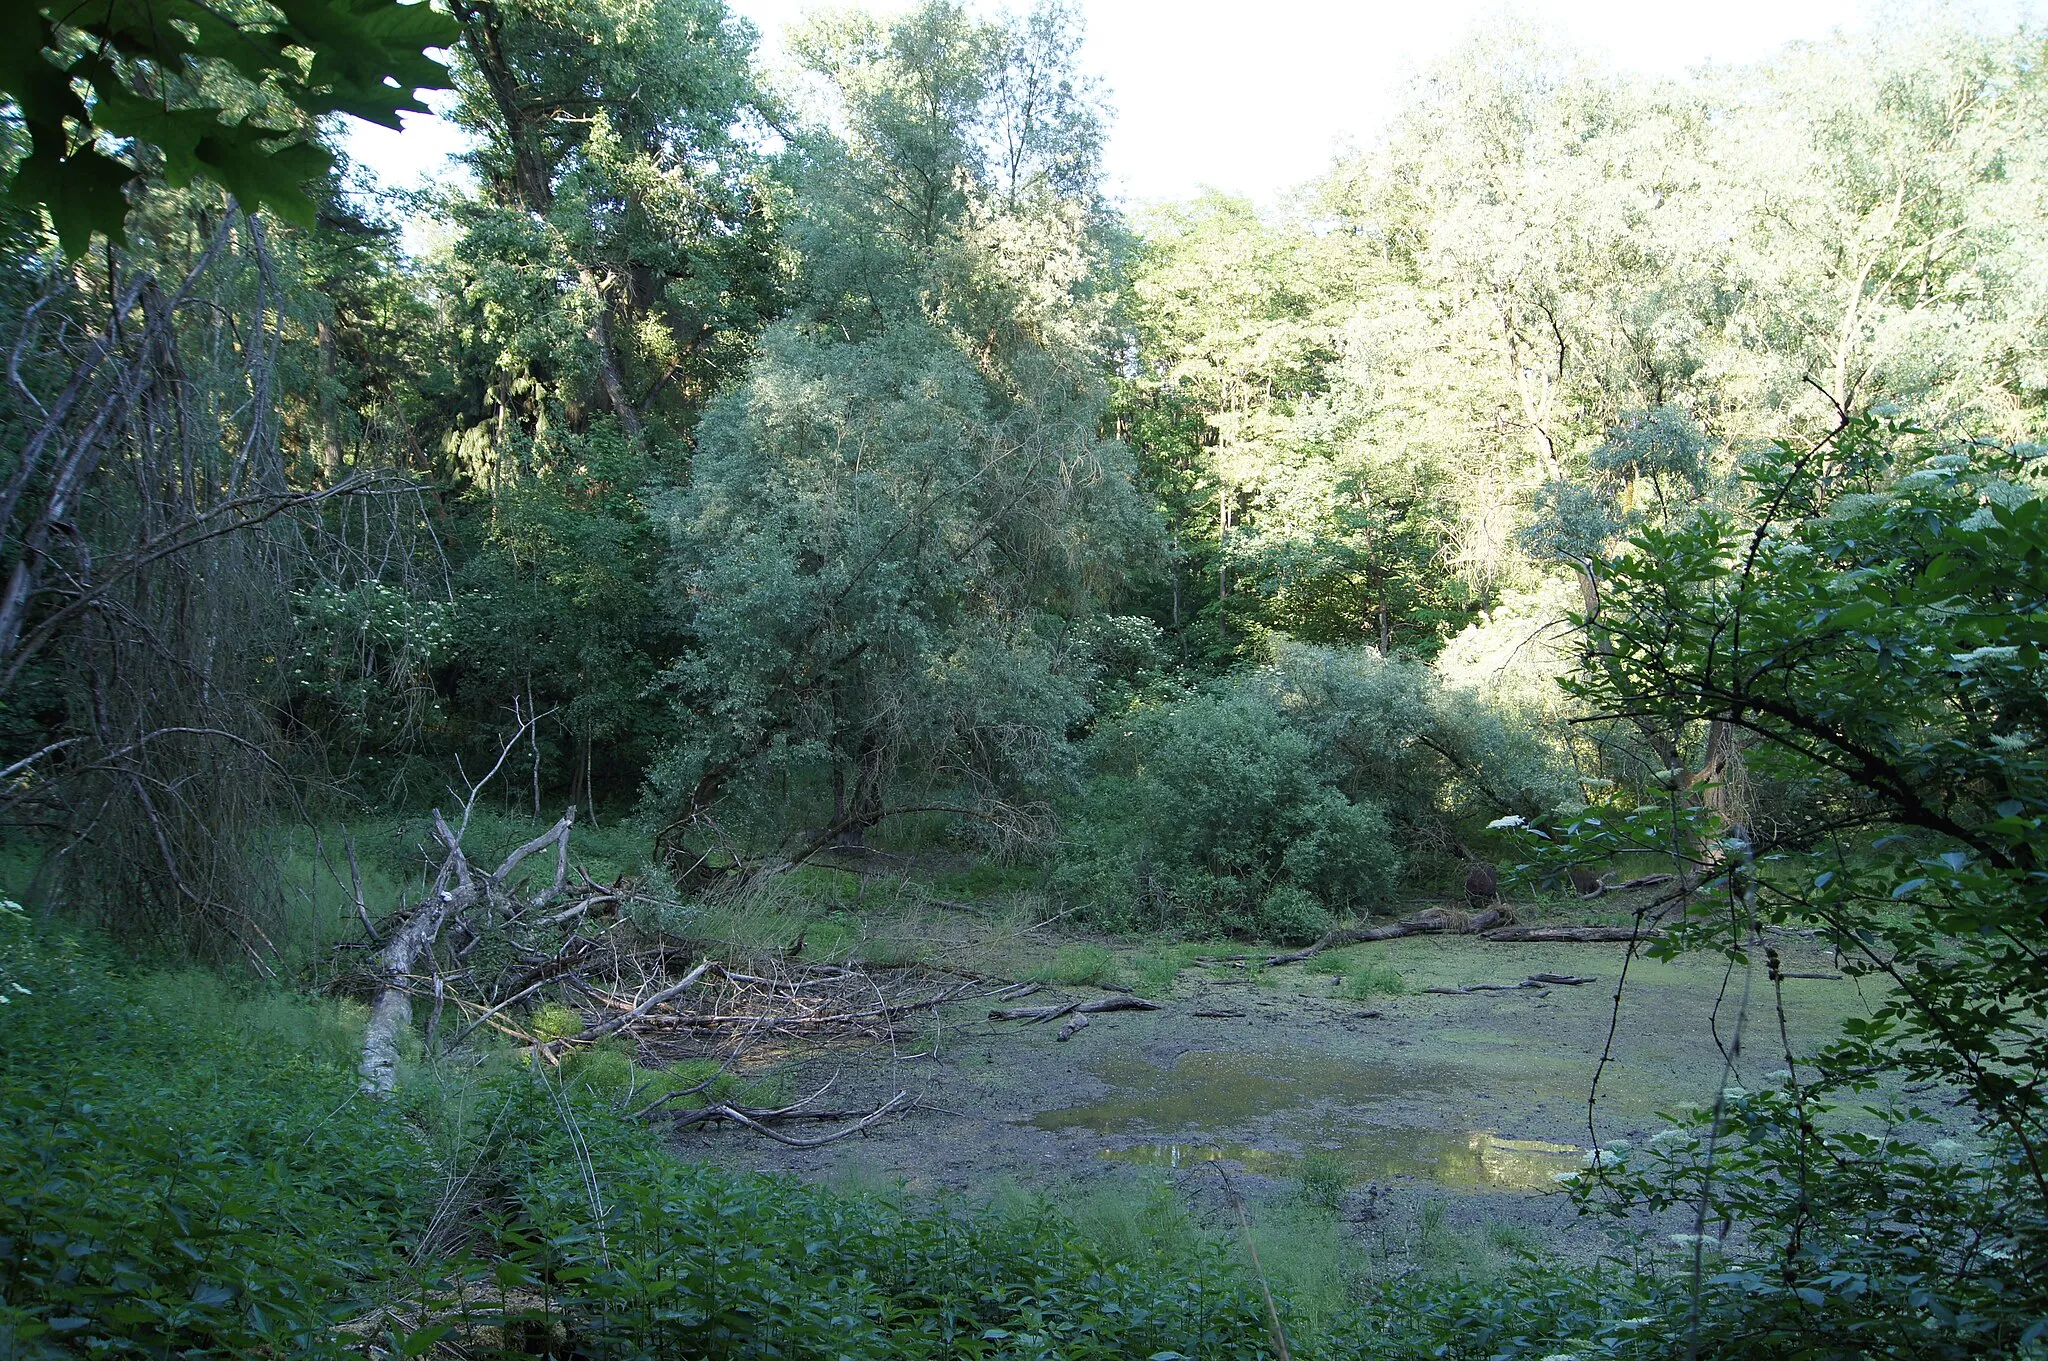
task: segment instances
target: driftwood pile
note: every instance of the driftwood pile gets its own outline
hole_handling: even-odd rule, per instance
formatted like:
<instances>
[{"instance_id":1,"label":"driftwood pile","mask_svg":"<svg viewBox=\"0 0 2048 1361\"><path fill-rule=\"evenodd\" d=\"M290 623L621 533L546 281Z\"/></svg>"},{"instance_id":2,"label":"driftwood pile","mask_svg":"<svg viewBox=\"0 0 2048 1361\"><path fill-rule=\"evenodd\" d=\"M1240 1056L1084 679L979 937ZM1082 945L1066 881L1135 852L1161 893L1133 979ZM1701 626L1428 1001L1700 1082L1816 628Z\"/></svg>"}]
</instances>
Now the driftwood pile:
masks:
<instances>
[{"instance_id":1,"label":"driftwood pile","mask_svg":"<svg viewBox=\"0 0 2048 1361\"><path fill-rule=\"evenodd\" d=\"M984 997L1013 998L1028 986L940 968L879 969L799 960L800 945L744 968L701 953L689 943L633 930L621 911L635 894L623 881L607 886L572 868L568 851L576 810L490 868L472 861L463 843L477 790L453 825L436 809L431 822L442 860L421 899L380 923L373 923L350 855L358 916L369 939L369 968L350 974L373 998L360 1067L363 1090L382 1097L394 1090L399 1037L411 1027L415 1002L431 1005L428 1048L452 1052L486 1031L516 1043L537 1062L556 1065L579 1049L624 1036L650 1067L714 1055L721 1061L713 1078L689 1091L672 1092L643 1110L684 1124L744 1127L800 1148L833 1141L915 1107L907 1092L864 1111L831 1110L819 1104L824 1089L788 1106L760 1108L710 1101L701 1109L672 1108L678 1098L707 1093L718 1077L766 1051L785 1053L794 1045L900 1045L926 1015L950 1002ZM582 1025L572 1033L536 1025L542 999L562 1002ZM775 1125L836 1122L842 1128L813 1139L784 1135ZM537 861L552 871L537 884L520 872Z\"/></svg>"}]
</instances>

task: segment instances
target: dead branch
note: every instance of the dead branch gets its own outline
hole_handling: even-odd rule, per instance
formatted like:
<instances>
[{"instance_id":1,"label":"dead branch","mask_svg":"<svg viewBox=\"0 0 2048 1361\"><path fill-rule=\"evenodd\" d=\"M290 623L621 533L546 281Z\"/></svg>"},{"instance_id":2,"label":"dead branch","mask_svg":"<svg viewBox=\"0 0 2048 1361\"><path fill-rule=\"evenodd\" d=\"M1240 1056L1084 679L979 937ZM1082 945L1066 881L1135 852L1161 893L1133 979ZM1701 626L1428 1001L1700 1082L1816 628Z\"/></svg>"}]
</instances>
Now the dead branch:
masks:
<instances>
[{"instance_id":1,"label":"dead branch","mask_svg":"<svg viewBox=\"0 0 2048 1361\"><path fill-rule=\"evenodd\" d=\"M648 1015L654 1008L669 1001L695 986L706 973L716 967L714 961L706 960L701 962L676 983L656 993L627 1012L586 1028L581 1034L555 1043L559 1045L588 1043L617 1031Z\"/></svg>"},{"instance_id":2,"label":"dead branch","mask_svg":"<svg viewBox=\"0 0 2048 1361\"><path fill-rule=\"evenodd\" d=\"M1074 1014L1096 1014L1126 1010L1145 1011L1160 1010L1160 1004L1128 994L1119 994L1104 998L1037 1007L994 1009L989 1014L990 1020L1018 1020L1029 1024L1047 1021Z\"/></svg>"},{"instance_id":3,"label":"dead branch","mask_svg":"<svg viewBox=\"0 0 2048 1361\"><path fill-rule=\"evenodd\" d=\"M1333 930L1311 945L1292 953L1269 957L1265 961L1268 966L1280 966L1302 962L1330 949L1424 934L1476 934L1513 921L1512 910L1504 906L1496 906L1475 914L1444 907L1433 908L1397 923L1380 927L1358 927Z\"/></svg>"},{"instance_id":4,"label":"dead branch","mask_svg":"<svg viewBox=\"0 0 2048 1361\"><path fill-rule=\"evenodd\" d=\"M1421 990L1427 993L1449 995L1456 995L1483 992L1507 992L1556 986L1576 986L1596 982L1596 978L1543 973L1532 975L1520 982L1511 984L1475 984L1452 988L1442 987L1432 987Z\"/></svg>"},{"instance_id":5,"label":"dead branch","mask_svg":"<svg viewBox=\"0 0 2048 1361\"><path fill-rule=\"evenodd\" d=\"M812 1148L824 1146L865 1131L889 1116L913 1103L909 1091L899 1091L894 1097L845 1128L821 1137L804 1138L783 1134L757 1115L727 1104L709 1106L697 1111L684 1112L679 1123L731 1122L752 1130L778 1143L797 1148ZM843 1118L852 1113L829 1112L784 1117L782 1112L765 1112L763 1116L819 1120Z\"/></svg>"}]
</instances>

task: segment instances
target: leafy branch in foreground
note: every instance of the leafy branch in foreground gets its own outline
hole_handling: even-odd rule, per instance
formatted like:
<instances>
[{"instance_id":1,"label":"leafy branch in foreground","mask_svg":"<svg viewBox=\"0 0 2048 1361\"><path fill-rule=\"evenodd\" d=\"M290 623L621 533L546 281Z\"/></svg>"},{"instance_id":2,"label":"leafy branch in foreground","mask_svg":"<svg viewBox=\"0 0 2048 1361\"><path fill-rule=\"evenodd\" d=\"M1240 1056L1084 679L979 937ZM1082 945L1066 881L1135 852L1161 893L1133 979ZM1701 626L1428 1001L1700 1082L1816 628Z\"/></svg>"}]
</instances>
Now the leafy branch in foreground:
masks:
<instances>
[{"instance_id":1,"label":"leafy branch in foreground","mask_svg":"<svg viewBox=\"0 0 2048 1361\"><path fill-rule=\"evenodd\" d=\"M1696 1327L1782 1349L1885 1346L1887 1355L1969 1355L2042 1341L2048 1246L2048 767L2043 655L2048 649L2048 503L2037 496L2038 449L1929 444L1913 430L1859 417L1823 447L1751 460L1749 524L1707 513L1689 525L1643 532L1609 570L1598 622L1612 649L1568 687L1600 715L1645 715L1676 730L1720 722L1743 732L1751 773L1803 817L1710 828L1682 801L1595 809L1535 858L1656 850L1688 858L1703 895L1648 950L1659 955L1708 948L1747 968L1768 927L1818 923L1851 973L1880 983L1873 1011L1812 1057L1797 1054L1784 1022L1783 974L1774 950L1762 951L1777 1009L1775 1090L1755 1097L1738 1087L1742 1049L1730 1050L1730 1090L1669 1140L1692 1140L1690 1162L1600 1153L1585 1194L1616 1192L1615 1208L1695 1204L1704 1239L1742 1243L1719 1272L1694 1271ZM1831 1104L1842 1093L1878 1095L1893 1086L1951 1094L1977 1122L1984 1149L1931 1154L1912 1137L1928 1118L1873 1104L1885 1133L1868 1136Z\"/></svg>"},{"instance_id":2,"label":"leafy branch in foreground","mask_svg":"<svg viewBox=\"0 0 2048 1361\"><path fill-rule=\"evenodd\" d=\"M393 0L278 0L276 5L222 4L199 0L113 0L90 7L32 2L0 8L0 91L27 129L31 145L7 190L15 203L46 208L65 252L77 255L95 231L122 240L126 186L143 168L133 147L153 148L165 181L178 188L203 175L252 208L262 205L310 227L315 205L302 186L330 170L331 154L303 138L305 119L341 112L398 129L402 111L426 111L414 92L447 85L445 70L426 50L456 41L456 24L425 4ZM108 145L109 139L132 143L125 152Z\"/></svg>"}]
</instances>

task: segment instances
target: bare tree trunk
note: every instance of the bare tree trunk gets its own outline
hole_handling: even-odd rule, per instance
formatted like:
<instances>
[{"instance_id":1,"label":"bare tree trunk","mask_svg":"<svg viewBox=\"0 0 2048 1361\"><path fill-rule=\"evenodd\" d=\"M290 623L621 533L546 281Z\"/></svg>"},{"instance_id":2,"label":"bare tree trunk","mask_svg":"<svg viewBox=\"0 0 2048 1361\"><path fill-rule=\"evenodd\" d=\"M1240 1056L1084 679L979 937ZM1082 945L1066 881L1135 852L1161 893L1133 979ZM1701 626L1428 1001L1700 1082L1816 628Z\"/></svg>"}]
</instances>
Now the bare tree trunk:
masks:
<instances>
[{"instance_id":1,"label":"bare tree trunk","mask_svg":"<svg viewBox=\"0 0 2048 1361\"><path fill-rule=\"evenodd\" d=\"M331 478L339 475L345 460L340 437L340 422L333 388L336 364L336 343L331 321L323 316L315 322L315 340L318 352L319 385L318 406L324 472Z\"/></svg>"},{"instance_id":2,"label":"bare tree trunk","mask_svg":"<svg viewBox=\"0 0 2048 1361\"><path fill-rule=\"evenodd\" d=\"M450 829L437 808L433 814L435 831L446 849L446 857L426 898L416 906L405 926L387 941L375 958L383 981L365 1034L361 1064L362 1089L373 1096L388 1096L394 1089L399 1037L411 1024L411 1000L404 980L433 949L446 923L475 907L491 908L506 918L514 905L506 895L509 877L527 858L551 846L557 851L552 886L533 897L531 906L542 906L562 896L567 883L569 838L577 811L572 804L563 817L546 832L512 851L494 872L474 873L461 846L461 831ZM483 785L472 786L462 825L466 831L469 810Z\"/></svg>"},{"instance_id":3,"label":"bare tree trunk","mask_svg":"<svg viewBox=\"0 0 2048 1361\"><path fill-rule=\"evenodd\" d=\"M398 1052L398 1037L410 1026L412 1013L409 993L398 979L412 971L421 956L430 951L450 913L465 907L474 899L474 889L463 890L460 897L438 887L416 909L406 927L391 938L376 958L386 981L374 1003L366 1031L360 1068L363 1091L376 1096L387 1096L394 1090Z\"/></svg>"}]
</instances>

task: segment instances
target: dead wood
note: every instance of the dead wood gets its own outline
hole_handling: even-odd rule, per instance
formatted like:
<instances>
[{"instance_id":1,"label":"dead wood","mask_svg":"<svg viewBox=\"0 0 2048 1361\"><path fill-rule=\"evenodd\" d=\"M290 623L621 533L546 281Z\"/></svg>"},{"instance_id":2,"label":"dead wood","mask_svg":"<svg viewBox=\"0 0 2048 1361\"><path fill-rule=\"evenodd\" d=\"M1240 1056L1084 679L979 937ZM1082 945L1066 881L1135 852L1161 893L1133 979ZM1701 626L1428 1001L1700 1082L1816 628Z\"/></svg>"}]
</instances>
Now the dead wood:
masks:
<instances>
[{"instance_id":1,"label":"dead wood","mask_svg":"<svg viewBox=\"0 0 2048 1361\"><path fill-rule=\"evenodd\" d=\"M458 898L438 884L425 900L415 908L405 926L394 934L376 957L384 982L377 995L366 1030L360 1067L363 1091L375 1096L389 1096L395 1085L398 1034L411 1023L410 992L402 985L403 976L409 974L422 954L428 953L451 912L458 909ZM463 891L462 906L474 900L474 889Z\"/></svg>"},{"instance_id":2,"label":"dead wood","mask_svg":"<svg viewBox=\"0 0 2048 1361\"><path fill-rule=\"evenodd\" d=\"M657 992L625 1013L588 1027L577 1036L556 1042L557 1047L573 1043L588 1043L613 1033L645 1017L657 1007L667 1003L695 986L707 972L716 967L711 960L701 962L679 981Z\"/></svg>"},{"instance_id":3,"label":"dead wood","mask_svg":"<svg viewBox=\"0 0 2048 1361\"><path fill-rule=\"evenodd\" d=\"M1161 1009L1160 1004L1128 994L1118 994L1106 998L1037 1007L1011 1008L991 1010L989 1016L991 1020L1019 1020L1028 1024L1047 1021L1078 1013L1089 1014L1131 1010L1148 1011Z\"/></svg>"},{"instance_id":4,"label":"dead wood","mask_svg":"<svg viewBox=\"0 0 2048 1361\"><path fill-rule=\"evenodd\" d=\"M1204 1019L1221 1019L1242 1018L1247 1014L1240 1010L1205 1010L1191 1013L1193 1017Z\"/></svg>"},{"instance_id":5,"label":"dead wood","mask_svg":"<svg viewBox=\"0 0 2048 1361\"><path fill-rule=\"evenodd\" d=\"M771 1121L808 1120L831 1120L851 1117L852 1112L799 1113L794 1107L773 1111L752 1111L727 1104L718 1104L694 1111L680 1113L679 1124L729 1122L752 1130L778 1143L797 1148L820 1147L865 1131L889 1116L914 1104L908 1091L901 1091L876 1109L861 1116L852 1124L823 1137L803 1138L785 1134L772 1127Z\"/></svg>"},{"instance_id":6,"label":"dead wood","mask_svg":"<svg viewBox=\"0 0 2048 1361\"><path fill-rule=\"evenodd\" d=\"M1543 973L1531 975L1520 982L1511 984L1475 984L1452 988L1434 987L1423 989L1425 993L1455 995L1485 992L1507 992L1556 986L1576 986L1596 982L1596 978Z\"/></svg>"},{"instance_id":7,"label":"dead wood","mask_svg":"<svg viewBox=\"0 0 2048 1361\"><path fill-rule=\"evenodd\" d=\"M1633 939L1655 939L1664 933L1652 927L1499 927L1484 933L1485 938L1502 946L1532 946L1536 943L1598 943L1602 941L1629 941Z\"/></svg>"},{"instance_id":8,"label":"dead wood","mask_svg":"<svg viewBox=\"0 0 2048 1361\"><path fill-rule=\"evenodd\" d=\"M1484 932L1513 920L1512 910L1504 906L1496 906L1477 913L1469 913L1450 908L1431 908L1415 916L1387 926L1343 928L1329 932L1310 946L1287 954L1268 957L1265 962L1270 967L1302 962L1330 949L1424 934L1468 934Z\"/></svg>"},{"instance_id":9,"label":"dead wood","mask_svg":"<svg viewBox=\"0 0 2048 1361\"><path fill-rule=\"evenodd\" d=\"M1068 1041L1076 1034L1090 1025L1090 1017L1086 1014L1075 1014L1063 1025L1056 1038L1058 1042L1064 1043Z\"/></svg>"}]
</instances>

